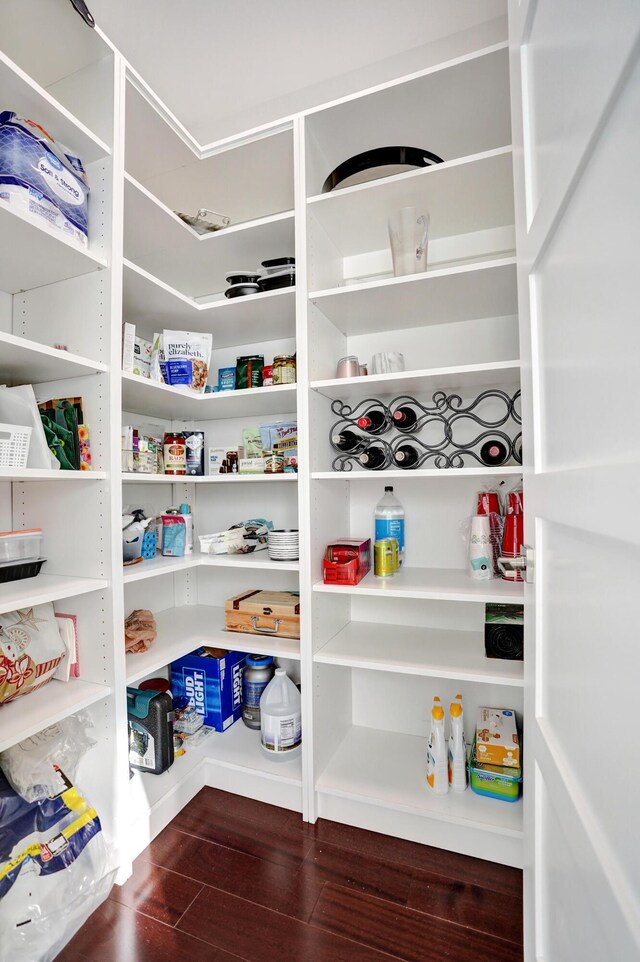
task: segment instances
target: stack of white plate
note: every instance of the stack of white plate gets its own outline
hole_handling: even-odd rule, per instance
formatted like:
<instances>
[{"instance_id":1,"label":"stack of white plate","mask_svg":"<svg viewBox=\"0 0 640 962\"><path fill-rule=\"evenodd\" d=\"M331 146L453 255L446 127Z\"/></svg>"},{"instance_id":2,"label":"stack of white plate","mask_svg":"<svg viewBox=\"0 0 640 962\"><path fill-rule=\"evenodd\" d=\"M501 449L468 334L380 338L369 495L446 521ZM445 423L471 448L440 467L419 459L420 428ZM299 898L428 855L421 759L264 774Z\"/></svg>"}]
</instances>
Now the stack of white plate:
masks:
<instances>
[{"instance_id":1,"label":"stack of white plate","mask_svg":"<svg viewBox=\"0 0 640 962\"><path fill-rule=\"evenodd\" d=\"M298 560L299 556L299 533L297 529L277 529L268 531L268 549L270 560L285 561Z\"/></svg>"}]
</instances>

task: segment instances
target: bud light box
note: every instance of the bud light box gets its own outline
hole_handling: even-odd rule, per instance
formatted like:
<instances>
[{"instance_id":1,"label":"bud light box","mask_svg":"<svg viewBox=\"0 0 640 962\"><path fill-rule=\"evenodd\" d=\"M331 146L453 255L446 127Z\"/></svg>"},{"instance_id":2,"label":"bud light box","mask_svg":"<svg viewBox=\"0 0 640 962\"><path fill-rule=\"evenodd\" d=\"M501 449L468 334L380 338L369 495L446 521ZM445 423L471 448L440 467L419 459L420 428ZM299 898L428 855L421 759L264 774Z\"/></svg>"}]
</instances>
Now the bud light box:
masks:
<instances>
[{"instance_id":1,"label":"bud light box","mask_svg":"<svg viewBox=\"0 0 640 962\"><path fill-rule=\"evenodd\" d=\"M219 732L226 730L242 716L242 674L246 653L206 647L202 647L171 663L171 685L173 697L186 696L207 725Z\"/></svg>"}]
</instances>

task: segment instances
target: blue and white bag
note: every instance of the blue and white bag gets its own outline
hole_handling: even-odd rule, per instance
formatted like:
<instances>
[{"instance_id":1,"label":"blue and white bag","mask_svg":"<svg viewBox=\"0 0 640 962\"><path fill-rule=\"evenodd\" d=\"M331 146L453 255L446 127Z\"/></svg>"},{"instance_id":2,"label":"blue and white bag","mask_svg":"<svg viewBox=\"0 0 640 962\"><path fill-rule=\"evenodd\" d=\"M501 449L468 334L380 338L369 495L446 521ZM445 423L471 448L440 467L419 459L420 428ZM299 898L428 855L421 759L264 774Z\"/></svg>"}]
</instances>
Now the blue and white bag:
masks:
<instances>
[{"instance_id":1,"label":"blue and white bag","mask_svg":"<svg viewBox=\"0 0 640 962\"><path fill-rule=\"evenodd\" d=\"M30 120L19 118L14 112L6 111L0 113L0 201L23 213L60 230L84 247L88 245L88 188L84 169L81 160L66 152L62 145L58 145L44 129Z\"/></svg>"}]
</instances>

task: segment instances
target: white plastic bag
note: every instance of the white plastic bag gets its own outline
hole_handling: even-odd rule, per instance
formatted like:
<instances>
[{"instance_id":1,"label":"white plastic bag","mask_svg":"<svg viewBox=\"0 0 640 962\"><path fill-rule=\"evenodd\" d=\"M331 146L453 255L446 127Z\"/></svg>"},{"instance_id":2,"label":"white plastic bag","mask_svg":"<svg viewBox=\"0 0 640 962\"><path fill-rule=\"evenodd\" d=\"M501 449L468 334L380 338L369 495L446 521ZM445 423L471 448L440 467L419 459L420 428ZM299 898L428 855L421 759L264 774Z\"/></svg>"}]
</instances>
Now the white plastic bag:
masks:
<instances>
[{"instance_id":1,"label":"white plastic bag","mask_svg":"<svg viewBox=\"0 0 640 962\"><path fill-rule=\"evenodd\" d=\"M85 731L94 727L89 712L81 712L54 724L0 753L0 766L11 786L25 801L32 802L55 796L60 790L60 778L55 766L63 770L71 781L75 781L78 764L86 752L97 743Z\"/></svg>"},{"instance_id":2,"label":"white plastic bag","mask_svg":"<svg viewBox=\"0 0 640 962\"><path fill-rule=\"evenodd\" d=\"M165 368L164 372L166 383L173 386L184 386L200 394L204 393L208 377L212 346L212 335L208 333L194 333L182 331L164 330L162 337L162 345L165 361Z\"/></svg>"}]
</instances>

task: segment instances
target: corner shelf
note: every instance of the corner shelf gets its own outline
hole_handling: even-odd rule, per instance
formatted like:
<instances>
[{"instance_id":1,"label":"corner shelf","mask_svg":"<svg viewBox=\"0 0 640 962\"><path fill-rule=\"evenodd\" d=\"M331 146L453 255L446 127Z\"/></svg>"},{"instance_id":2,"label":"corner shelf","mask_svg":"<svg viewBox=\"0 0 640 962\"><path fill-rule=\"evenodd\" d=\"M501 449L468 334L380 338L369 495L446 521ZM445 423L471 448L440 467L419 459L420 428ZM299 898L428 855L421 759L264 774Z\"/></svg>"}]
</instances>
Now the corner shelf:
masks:
<instances>
[{"instance_id":1,"label":"corner shelf","mask_svg":"<svg viewBox=\"0 0 640 962\"><path fill-rule=\"evenodd\" d=\"M199 302L182 294L129 260L124 260L123 307L124 319L152 333L165 327L172 328L184 326L188 331L213 333L215 349L275 339L293 338L295 334L295 287L230 299L220 295L219 299Z\"/></svg>"},{"instance_id":2,"label":"corner shelf","mask_svg":"<svg viewBox=\"0 0 640 962\"><path fill-rule=\"evenodd\" d=\"M167 609L156 614L158 635L148 652L126 654L126 670L127 684L130 685L164 667L183 655L203 645L250 653L268 654L294 660L300 660L299 640L271 638L264 636L225 631L225 612L223 608L205 605L195 605Z\"/></svg>"},{"instance_id":3,"label":"corner shelf","mask_svg":"<svg viewBox=\"0 0 640 962\"><path fill-rule=\"evenodd\" d=\"M5 480L17 482L34 481L68 482L87 481L102 481L108 479L107 471L83 471L25 468L0 468L0 480Z\"/></svg>"},{"instance_id":4,"label":"corner shelf","mask_svg":"<svg viewBox=\"0 0 640 962\"><path fill-rule=\"evenodd\" d=\"M200 567L225 567L245 569L279 571L299 571L299 561L273 561L269 559L267 549L242 555L212 555L197 553L187 556L174 558L161 556L124 568L124 584L170 573L177 573Z\"/></svg>"},{"instance_id":5,"label":"corner shelf","mask_svg":"<svg viewBox=\"0 0 640 962\"><path fill-rule=\"evenodd\" d=\"M124 241L125 257L189 298L207 297L228 287L225 276L231 269L255 269L263 259L294 253L294 211L287 211L239 224L233 224L219 231L200 234L180 219L175 213L132 177L125 173L125 222Z\"/></svg>"},{"instance_id":6,"label":"corner shelf","mask_svg":"<svg viewBox=\"0 0 640 962\"><path fill-rule=\"evenodd\" d=\"M183 484L199 484L220 483L224 484L245 483L281 483L298 481L298 474L292 473L254 475L226 474L203 476L187 476L158 475L139 473L122 473L122 483L141 483L146 484L151 483L156 484L160 483Z\"/></svg>"},{"instance_id":7,"label":"corner shelf","mask_svg":"<svg viewBox=\"0 0 640 962\"><path fill-rule=\"evenodd\" d=\"M167 386L133 374L122 372L122 409L127 412L172 420L180 419L191 420L207 420L290 413L296 409L296 384L289 384L199 395L185 388Z\"/></svg>"},{"instance_id":8,"label":"corner shelf","mask_svg":"<svg viewBox=\"0 0 640 962\"><path fill-rule=\"evenodd\" d=\"M386 479L397 480L416 480L430 478L436 479L467 478L475 477L496 478L514 476L522 476L523 470L522 465L510 465L494 468L478 465L478 467L442 469L435 468L429 469L386 469L376 471L356 468L351 471L322 471L311 472L312 480L351 481L382 480Z\"/></svg>"}]
</instances>

